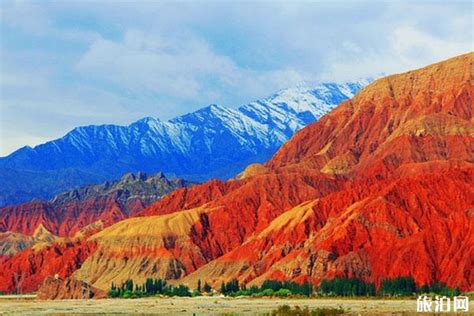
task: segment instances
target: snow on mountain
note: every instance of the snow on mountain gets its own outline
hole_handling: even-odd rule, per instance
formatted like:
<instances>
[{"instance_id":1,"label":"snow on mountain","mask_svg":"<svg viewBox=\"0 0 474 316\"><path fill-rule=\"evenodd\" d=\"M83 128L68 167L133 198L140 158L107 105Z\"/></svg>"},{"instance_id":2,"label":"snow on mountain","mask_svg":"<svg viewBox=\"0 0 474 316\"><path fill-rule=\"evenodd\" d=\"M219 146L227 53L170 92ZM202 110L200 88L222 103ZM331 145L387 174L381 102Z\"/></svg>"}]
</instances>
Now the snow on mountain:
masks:
<instances>
[{"instance_id":1,"label":"snow on mountain","mask_svg":"<svg viewBox=\"0 0 474 316\"><path fill-rule=\"evenodd\" d=\"M332 83L324 83L312 88L301 87L282 90L271 96L234 109L215 105L211 105L191 113L166 121L151 117L146 117L127 126L108 125L86 126L75 128L63 137L32 148L24 147L6 157L0 158L0 178L4 185L0 193L0 205L25 201L34 198L49 198L58 192L82 185L114 179L127 172L143 171L153 173L159 171L196 181L202 181L212 178L229 178L241 171L247 164L265 161L286 141L298 130L318 119L341 102L351 97L367 84L368 80L340 84Z\"/></svg>"}]
</instances>

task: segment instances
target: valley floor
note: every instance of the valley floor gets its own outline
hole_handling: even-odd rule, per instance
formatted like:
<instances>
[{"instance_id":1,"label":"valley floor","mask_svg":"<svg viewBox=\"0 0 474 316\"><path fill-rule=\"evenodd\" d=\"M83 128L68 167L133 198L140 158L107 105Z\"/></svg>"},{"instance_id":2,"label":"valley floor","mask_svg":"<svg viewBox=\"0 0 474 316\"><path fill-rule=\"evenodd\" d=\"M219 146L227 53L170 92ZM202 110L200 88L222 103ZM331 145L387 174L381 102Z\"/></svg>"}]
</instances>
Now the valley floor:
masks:
<instances>
[{"instance_id":1,"label":"valley floor","mask_svg":"<svg viewBox=\"0 0 474 316\"><path fill-rule=\"evenodd\" d=\"M99 314L116 315L158 315L162 314L173 315L263 315L271 312L284 305L295 306L312 309L321 308L335 308L342 307L348 314L357 315L416 315L416 300L342 299L295 299L249 298L202 297L188 298L158 298L124 299L82 300L38 301L31 297L24 298L0 297L0 315L95 315ZM472 302L469 310L473 312Z\"/></svg>"}]
</instances>

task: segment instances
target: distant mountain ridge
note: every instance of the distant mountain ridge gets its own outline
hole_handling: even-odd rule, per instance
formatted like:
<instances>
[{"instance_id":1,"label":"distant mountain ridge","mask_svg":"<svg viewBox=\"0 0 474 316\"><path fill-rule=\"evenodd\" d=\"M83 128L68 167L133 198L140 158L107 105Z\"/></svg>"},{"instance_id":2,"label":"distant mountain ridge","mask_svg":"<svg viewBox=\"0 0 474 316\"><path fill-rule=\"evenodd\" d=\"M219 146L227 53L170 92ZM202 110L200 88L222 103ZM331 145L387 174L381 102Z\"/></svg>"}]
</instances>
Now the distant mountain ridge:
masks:
<instances>
[{"instance_id":1,"label":"distant mountain ridge","mask_svg":"<svg viewBox=\"0 0 474 316\"><path fill-rule=\"evenodd\" d=\"M127 126L109 125L94 125L75 128L63 137L35 147L23 147L6 157L0 158L0 180L3 184L0 194L0 206L29 200L33 198L49 199L56 193L86 184L97 183L114 179L127 172L142 172L153 173L159 170L172 175L196 181L203 181L212 178L225 179L234 176L250 163L264 161L271 157L279 147L301 128L317 120L341 102L354 96L370 80L363 80L355 82L339 84L333 83L325 83L313 88L296 88L283 90L265 99L253 102L236 109L212 105L191 113L166 121L150 117L139 120Z\"/></svg>"},{"instance_id":2,"label":"distant mountain ridge","mask_svg":"<svg viewBox=\"0 0 474 316\"><path fill-rule=\"evenodd\" d=\"M52 203L61 204L72 202L82 202L91 198L95 198L100 196L113 197L120 203L124 205L134 199L138 199L145 204L149 204L157 200L166 194L176 189L190 186L196 183L177 178L168 179L161 171L154 175L148 175L142 172L135 173L128 173L124 175L117 181L110 181L100 184L86 186L58 194L51 201Z\"/></svg>"},{"instance_id":3,"label":"distant mountain ridge","mask_svg":"<svg viewBox=\"0 0 474 316\"><path fill-rule=\"evenodd\" d=\"M140 172L135 174L127 173L118 180L95 185L86 186L61 193L48 201L41 201L37 200L17 205L0 208L0 250L4 244L1 236L8 237L13 233L28 236L38 237L38 227L57 236L65 237L72 236L79 232L86 233L97 228L101 229L137 213L150 205L165 195L177 189L191 186L195 183L176 178L169 179L161 172L154 175L150 175ZM4 253L0 252L0 256Z\"/></svg>"}]
</instances>

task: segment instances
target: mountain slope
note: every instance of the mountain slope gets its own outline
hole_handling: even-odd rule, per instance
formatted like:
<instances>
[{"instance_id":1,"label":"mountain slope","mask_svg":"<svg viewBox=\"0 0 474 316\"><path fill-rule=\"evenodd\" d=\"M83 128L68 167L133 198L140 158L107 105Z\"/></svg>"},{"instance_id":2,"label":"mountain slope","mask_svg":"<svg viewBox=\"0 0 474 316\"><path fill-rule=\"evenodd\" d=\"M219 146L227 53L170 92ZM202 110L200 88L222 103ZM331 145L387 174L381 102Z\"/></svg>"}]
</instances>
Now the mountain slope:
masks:
<instances>
[{"instance_id":1,"label":"mountain slope","mask_svg":"<svg viewBox=\"0 0 474 316\"><path fill-rule=\"evenodd\" d=\"M473 75L472 54L468 54L418 70L399 75L390 76L377 80L361 93L334 110L330 115L324 117L319 124L314 124L296 134L292 141L287 143L279 150L268 164L271 169L288 165L314 168L326 173L346 174L355 172L362 173L370 170L380 172L391 172L405 163L418 163L435 160L459 160L474 163L472 138L474 137L472 92L472 79Z\"/></svg>"},{"instance_id":2,"label":"mountain slope","mask_svg":"<svg viewBox=\"0 0 474 316\"><path fill-rule=\"evenodd\" d=\"M419 285L442 281L453 287L472 289L474 278L471 274L474 250L473 203L474 171L471 167L469 171L452 169L442 174L419 175L391 181L381 181L374 185L360 182L344 190L330 194L322 198L304 202L274 218L266 228L247 239L242 245L202 266L179 281L194 286L199 279L208 281L217 286L224 280L236 278L245 283L258 284L268 279L293 280L299 282L308 280L317 284L322 278L332 278L336 276L357 277L379 283L385 278L408 275L413 276Z\"/></svg>"},{"instance_id":3,"label":"mountain slope","mask_svg":"<svg viewBox=\"0 0 474 316\"><path fill-rule=\"evenodd\" d=\"M287 140L299 129L318 119L342 101L353 96L367 81L362 81L345 84L323 84L313 89L300 88L283 90L269 98L248 104L236 110L215 105L211 105L195 112L167 121L161 121L155 118L145 118L126 126L107 125L78 127L63 137L33 148L25 147L6 157L0 158L0 178L3 184L0 194L0 206L38 198L48 199L56 193L82 185L101 182L117 178L124 173L141 171L151 173L161 171L184 178L199 181L214 178L228 178L235 175L250 163L265 161Z\"/></svg>"}]
</instances>

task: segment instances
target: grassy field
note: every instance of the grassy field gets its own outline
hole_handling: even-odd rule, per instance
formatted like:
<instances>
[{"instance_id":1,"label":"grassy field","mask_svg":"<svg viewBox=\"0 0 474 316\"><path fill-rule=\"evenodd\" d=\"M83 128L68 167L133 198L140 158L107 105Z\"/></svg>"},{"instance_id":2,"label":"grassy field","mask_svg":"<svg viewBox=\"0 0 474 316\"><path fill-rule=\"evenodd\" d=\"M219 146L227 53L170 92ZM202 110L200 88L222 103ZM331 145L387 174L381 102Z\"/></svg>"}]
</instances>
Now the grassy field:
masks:
<instances>
[{"instance_id":1,"label":"grassy field","mask_svg":"<svg viewBox=\"0 0 474 316\"><path fill-rule=\"evenodd\" d=\"M342 307L347 314L358 315L416 315L416 300L351 299L297 299L255 298L199 297L191 298L156 298L122 299L83 300L41 301L35 300L33 296L19 298L11 296L2 296L0 300L0 315L95 315L99 314L118 315L201 315L269 315L283 305L287 305L293 307L298 306L302 308L308 307L310 311L319 308L337 308ZM472 302L469 310L473 311Z\"/></svg>"}]
</instances>

